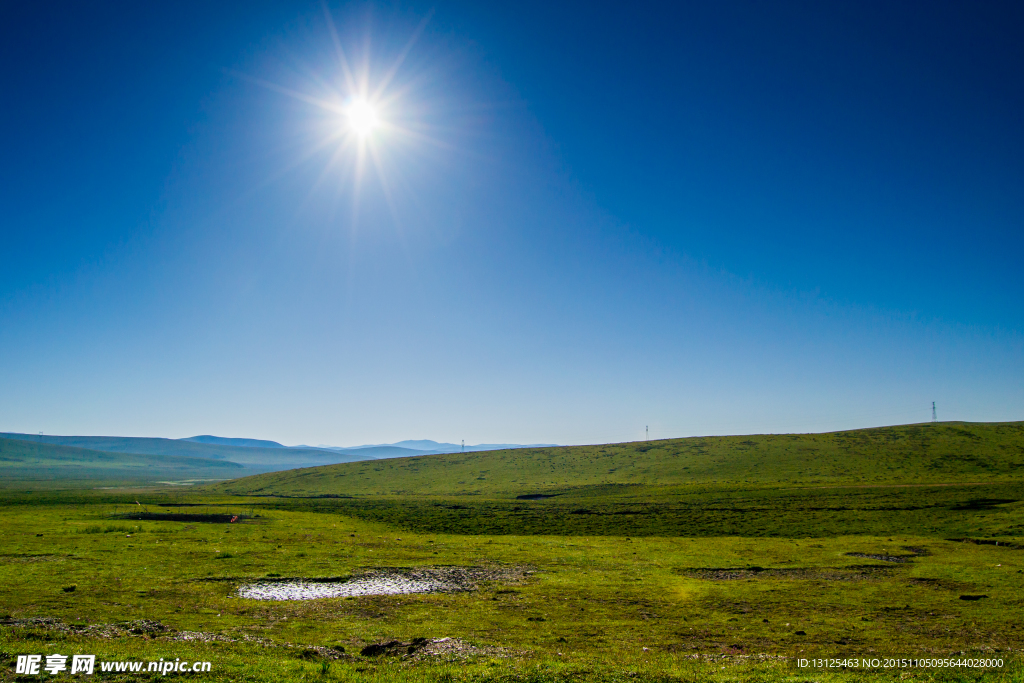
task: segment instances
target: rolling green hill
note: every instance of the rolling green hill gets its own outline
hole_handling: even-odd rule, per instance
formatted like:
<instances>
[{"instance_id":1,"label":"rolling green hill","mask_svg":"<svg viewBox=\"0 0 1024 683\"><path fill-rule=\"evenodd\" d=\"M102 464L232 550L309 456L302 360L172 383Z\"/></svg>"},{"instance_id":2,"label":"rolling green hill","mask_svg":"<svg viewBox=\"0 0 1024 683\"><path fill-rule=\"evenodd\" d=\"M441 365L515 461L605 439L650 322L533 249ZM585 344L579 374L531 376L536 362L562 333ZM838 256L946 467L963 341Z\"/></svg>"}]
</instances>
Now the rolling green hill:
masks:
<instances>
[{"instance_id":1,"label":"rolling green hill","mask_svg":"<svg viewBox=\"0 0 1024 683\"><path fill-rule=\"evenodd\" d=\"M102 436L67 436L0 433L0 438L12 439L32 443L74 447L111 453L129 453L147 455L226 460L251 467L262 472L354 461L373 456L353 455L312 448L306 449L298 448L264 447L218 443L207 443L184 439Z\"/></svg>"},{"instance_id":2,"label":"rolling green hill","mask_svg":"<svg viewBox=\"0 0 1024 683\"><path fill-rule=\"evenodd\" d=\"M238 476L248 470L241 464L225 460L126 453L110 453L81 448L0 438L0 480L8 485L23 486L28 482L113 481L129 481L140 482L164 479L220 479Z\"/></svg>"},{"instance_id":3,"label":"rolling green hill","mask_svg":"<svg viewBox=\"0 0 1024 683\"><path fill-rule=\"evenodd\" d=\"M274 441L258 439L244 438L232 438L220 437L212 435L201 435L180 439L182 441L188 441L200 443L215 444L234 446L252 447L275 448L287 448L284 445Z\"/></svg>"},{"instance_id":4,"label":"rolling green hill","mask_svg":"<svg viewBox=\"0 0 1024 683\"><path fill-rule=\"evenodd\" d=\"M830 433L707 437L589 446L539 448L437 455L341 464L252 476L212 486L223 493L300 496L345 495L417 495L432 496L473 495L507 497L611 484L646 485L727 484L768 485L786 483L802 486L988 482L1009 482L1024 479L1024 423L975 423L947 422L886 427Z\"/></svg>"}]
</instances>

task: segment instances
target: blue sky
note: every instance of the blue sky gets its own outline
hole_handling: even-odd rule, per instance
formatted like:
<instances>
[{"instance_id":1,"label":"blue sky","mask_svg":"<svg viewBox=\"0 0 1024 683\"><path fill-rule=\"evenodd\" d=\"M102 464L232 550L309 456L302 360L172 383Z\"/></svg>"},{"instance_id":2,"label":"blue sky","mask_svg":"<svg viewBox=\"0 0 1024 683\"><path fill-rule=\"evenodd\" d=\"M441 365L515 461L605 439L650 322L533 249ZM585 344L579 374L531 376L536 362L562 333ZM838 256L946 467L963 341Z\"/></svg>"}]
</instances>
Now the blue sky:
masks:
<instances>
[{"instance_id":1,"label":"blue sky","mask_svg":"<svg viewBox=\"0 0 1024 683\"><path fill-rule=\"evenodd\" d=\"M205 433L342 445L426 438L458 442L603 442L685 435L826 430L929 420L933 400L941 418L990 421L1024 419L1024 291L1019 264L1024 248L1024 9L1012 3L560 3L331 4L329 22L320 3L185 3L7 4L0 8L4 143L0 157L0 431L183 437ZM361 165L343 115L323 106L349 97L332 31L352 69L376 89L396 63L370 144L379 162Z\"/></svg>"}]
</instances>

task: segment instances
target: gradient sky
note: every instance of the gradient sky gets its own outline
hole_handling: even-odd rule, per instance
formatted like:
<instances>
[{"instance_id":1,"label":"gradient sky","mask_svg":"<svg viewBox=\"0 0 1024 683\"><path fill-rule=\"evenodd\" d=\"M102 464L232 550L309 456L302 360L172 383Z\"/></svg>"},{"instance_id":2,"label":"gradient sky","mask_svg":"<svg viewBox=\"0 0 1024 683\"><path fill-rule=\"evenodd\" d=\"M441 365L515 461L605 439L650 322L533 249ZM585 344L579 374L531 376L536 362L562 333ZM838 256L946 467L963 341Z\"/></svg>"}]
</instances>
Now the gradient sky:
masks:
<instances>
[{"instance_id":1,"label":"gradient sky","mask_svg":"<svg viewBox=\"0 0 1024 683\"><path fill-rule=\"evenodd\" d=\"M387 129L373 134L377 162L357 171L355 153L336 141L345 121L312 101L346 96L343 74L324 7L316 2L69 3L0 4L0 161L0 431L181 437L204 434L344 445L426 437L446 441L592 443L652 438L710 434L829 430L929 420L934 400L941 420L1024 420L1024 7L1019 3L550 3L331 4L329 12L348 62L376 88L415 37L388 86Z\"/></svg>"}]
</instances>

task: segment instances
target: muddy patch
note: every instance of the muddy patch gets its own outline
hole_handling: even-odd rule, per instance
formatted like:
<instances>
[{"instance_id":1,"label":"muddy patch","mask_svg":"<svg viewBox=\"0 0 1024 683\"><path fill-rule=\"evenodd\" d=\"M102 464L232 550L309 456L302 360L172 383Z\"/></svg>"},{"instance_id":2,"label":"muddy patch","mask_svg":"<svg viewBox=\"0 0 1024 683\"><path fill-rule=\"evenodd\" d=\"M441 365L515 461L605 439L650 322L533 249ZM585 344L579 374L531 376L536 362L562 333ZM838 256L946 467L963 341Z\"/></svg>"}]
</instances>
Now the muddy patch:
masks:
<instances>
[{"instance_id":1,"label":"muddy patch","mask_svg":"<svg viewBox=\"0 0 1024 683\"><path fill-rule=\"evenodd\" d=\"M969 511L990 510L994 509L998 506L1018 502L1017 500L1011 499L980 498L976 499L972 499L958 505L949 508L956 511Z\"/></svg>"},{"instance_id":2,"label":"muddy patch","mask_svg":"<svg viewBox=\"0 0 1024 683\"><path fill-rule=\"evenodd\" d=\"M906 563L915 557L920 557L930 555L930 552L924 548L909 546L903 546L901 549L908 552L904 554L889 554L885 551L879 553L847 552L844 556L871 559L899 564Z\"/></svg>"},{"instance_id":3,"label":"muddy patch","mask_svg":"<svg viewBox=\"0 0 1024 683\"><path fill-rule=\"evenodd\" d=\"M352 659L352 655L346 653L344 647L339 645L333 646L310 646L303 649L299 654L299 658L309 661L333 661L345 659Z\"/></svg>"},{"instance_id":4,"label":"muddy patch","mask_svg":"<svg viewBox=\"0 0 1024 683\"><path fill-rule=\"evenodd\" d=\"M17 628L39 629L66 634L107 639L127 636L158 635L169 632L168 628L160 622L152 620L138 620L114 623L82 624L68 624L58 619L46 617L11 619L0 621L0 625Z\"/></svg>"},{"instance_id":5,"label":"muddy patch","mask_svg":"<svg viewBox=\"0 0 1024 683\"><path fill-rule=\"evenodd\" d=\"M193 631L177 631L171 635L171 640L185 642L198 642L202 643L221 642L237 642L236 639L217 633Z\"/></svg>"},{"instance_id":6,"label":"muddy patch","mask_svg":"<svg viewBox=\"0 0 1024 683\"><path fill-rule=\"evenodd\" d=\"M895 563L905 563L909 561L909 556L903 556L854 552L847 552L844 556L871 559Z\"/></svg>"},{"instance_id":7,"label":"muddy patch","mask_svg":"<svg viewBox=\"0 0 1024 683\"><path fill-rule=\"evenodd\" d=\"M209 643L220 642L231 643L241 641L276 647L293 647L289 644L277 645L266 639L245 634L236 634L232 637L219 633L192 631L178 631L165 625L158 621L145 619L112 623L70 624L55 618L45 617L33 618L9 618L0 620L0 626L23 629L27 632L23 637L44 637L48 639L58 634L79 636L107 640L131 638L157 639L175 641Z\"/></svg>"},{"instance_id":8,"label":"muddy patch","mask_svg":"<svg viewBox=\"0 0 1024 683\"><path fill-rule=\"evenodd\" d=\"M505 648L490 646L476 646L458 638L446 637L442 638L415 638L409 643L395 640L367 645L360 651L360 655L367 658L396 657L407 660L419 660L428 658L463 659L475 656L485 656L496 657L513 656L514 652Z\"/></svg>"},{"instance_id":9,"label":"muddy patch","mask_svg":"<svg viewBox=\"0 0 1024 683\"><path fill-rule=\"evenodd\" d=\"M771 579L842 581L859 581L886 578L891 575L894 568L882 565L861 565L848 567L790 568L767 568L755 567L733 568L689 568L675 570L680 574L692 578L716 581Z\"/></svg>"},{"instance_id":10,"label":"muddy patch","mask_svg":"<svg viewBox=\"0 0 1024 683\"><path fill-rule=\"evenodd\" d=\"M395 595L419 593L450 593L474 590L482 583L495 581L506 582L519 582L534 572L526 567L508 566L504 567L437 567L415 568L383 568L375 569L347 579L266 579L239 587L238 592L239 597L256 600L309 600L344 597Z\"/></svg>"},{"instance_id":11,"label":"muddy patch","mask_svg":"<svg viewBox=\"0 0 1024 683\"><path fill-rule=\"evenodd\" d=\"M259 515L251 517L247 515L230 513L197 513L175 512L137 512L118 515L114 515L113 519L126 520L168 521L200 523L227 524L240 523L250 521Z\"/></svg>"},{"instance_id":12,"label":"muddy patch","mask_svg":"<svg viewBox=\"0 0 1024 683\"><path fill-rule=\"evenodd\" d=\"M984 539L968 538L950 538L945 540L956 542L973 544L976 545L990 545L1003 548L1018 549L1024 549L1024 544L1015 543L1003 540L991 539Z\"/></svg>"},{"instance_id":13,"label":"muddy patch","mask_svg":"<svg viewBox=\"0 0 1024 683\"><path fill-rule=\"evenodd\" d=\"M66 558L60 555L43 553L41 554L13 554L0 554L0 562L24 563L62 561Z\"/></svg>"},{"instance_id":14,"label":"muddy patch","mask_svg":"<svg viewBox=\"0 0 1024 683\"><path fill-rule=\"evenodd\" d=\"M908 583L915 586L919 586L951 591L966 591L975 587L972 584L940 578L918 577L908 579Z\"/></svg>"},{"instance_id":15,"label":"muddy patch","mask_svg":"<svg viewBox=\"0 0 1024 683\"><path fill-rule=\"evenodd\" d=\"M127 638L141 638L193 643L230 643L245 642L292 652L301 659L316 661L351 660L357 657L353 654L346 653L342 645L322 646L275 642L256 636L235 632L229 636L223 633L192 631L177 631L155 620L138 620L114 623L80 624L69 624L53 617L17 618L0 619L0 626L28 630L21 637L50 638L57 634L82 636L107 640ZM358 654L366 660L389 658L405 660L420 660L430 658L457 660L476 656L503 657L515 656L523 653L498 646L480 646L452 637L430 638L419 637L409 642L393 640L365 645Z\"/></svg>"}]
</instances>

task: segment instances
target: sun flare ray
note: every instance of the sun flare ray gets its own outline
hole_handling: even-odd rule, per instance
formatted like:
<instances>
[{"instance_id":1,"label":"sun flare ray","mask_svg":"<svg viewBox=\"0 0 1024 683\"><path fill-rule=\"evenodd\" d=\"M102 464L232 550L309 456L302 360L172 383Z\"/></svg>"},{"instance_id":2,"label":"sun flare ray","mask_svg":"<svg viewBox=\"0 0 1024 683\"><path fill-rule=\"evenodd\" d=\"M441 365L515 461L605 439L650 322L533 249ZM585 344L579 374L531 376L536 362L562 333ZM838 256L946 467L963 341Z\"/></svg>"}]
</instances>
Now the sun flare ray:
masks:
<instances>
[{"instance_id":1,"label":"sun flare ray","mask_svg":"<svg viewBox=\"0 0 1024 683\"><path fill-rule=\"evenodd\" d=\"M434 12L421 19L405 40L370 43L370 30L343 36L325 3L323 9L328 39L319 61L297 60L298 74L293 80L275 81L237 73L237 77L308 106L311 113L300 136L301 149L275 178L312 162L323 165L310 181L306 197L297 208L297 214L311 210L313 197L333 188L336 202L345 200L351 210L350 222L353 239L368 201L381 201L395 229L401 232L402 207L417 199L406 175L417 161L434 150L453 150L450 139L433 135L451 129L431 122L446 102L435 94L431 69L425 63L413 61L414 50L421 41ZM387 44L397 48L387 56ZM374 58L371 46L381 54Z\"/></svg>"}]
</instances>

